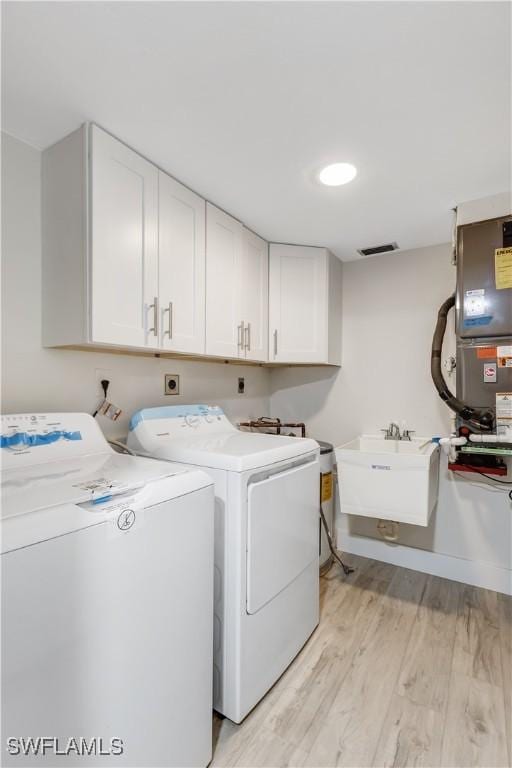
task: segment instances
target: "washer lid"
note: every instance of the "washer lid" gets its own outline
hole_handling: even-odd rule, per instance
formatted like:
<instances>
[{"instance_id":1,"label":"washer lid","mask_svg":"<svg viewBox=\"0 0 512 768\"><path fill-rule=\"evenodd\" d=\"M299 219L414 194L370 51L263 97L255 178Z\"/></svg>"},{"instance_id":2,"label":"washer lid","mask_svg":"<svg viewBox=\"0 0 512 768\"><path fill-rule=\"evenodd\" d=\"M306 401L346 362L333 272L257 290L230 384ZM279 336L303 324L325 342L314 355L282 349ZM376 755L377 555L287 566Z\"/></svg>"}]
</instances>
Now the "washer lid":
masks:
<instances>
[{"instance_id":1,"label":"washer lid","mask_svg":"<svg viewBox=\"0 0 512 768\"><path fill-rule=\"evenodd\" d=\"M5 470L1 473L1 487L2 499L1 520L39 510L64 504L80 504L86 502L99 503L99 500L115 496L139 489L149 482L185 472L182 467L175 467L167 463L110 452L76 459L53 461L24 468ZM177 485L176 495L180 495Z\"/></svg>"},{"instance_id":2,"label":"washer lid","mask_svg":"<svg viewBox=\"0 0 512 768\"><path fill-rule=\"evenodd\" d=\"M141 510L212 485L212 481L205 473L195 470L187 471L168 462L111 453L86 456L81 460L54 461L24 469L6 470L1 475L2 508L0 521L1 551L6 552L35 544L110 520L115 521L123 509Z\"/></svg>"}]
</instances>

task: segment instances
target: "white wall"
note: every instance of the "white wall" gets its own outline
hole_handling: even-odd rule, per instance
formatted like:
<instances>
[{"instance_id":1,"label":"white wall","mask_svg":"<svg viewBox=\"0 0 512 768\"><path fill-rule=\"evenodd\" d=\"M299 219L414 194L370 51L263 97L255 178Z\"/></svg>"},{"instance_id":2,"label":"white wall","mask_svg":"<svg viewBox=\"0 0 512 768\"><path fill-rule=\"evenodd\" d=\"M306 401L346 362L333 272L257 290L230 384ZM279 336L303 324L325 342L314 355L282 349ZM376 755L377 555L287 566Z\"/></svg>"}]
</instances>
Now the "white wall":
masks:
<instances>
[{"instance_id":1,"label":"white wall","mask_svg":"<svg viewBox=\"0 0 512 768\"><path fill-rule=\"evenodd\" d=\"M200 402L219 403L233 420L249 416L256 417L269 412L269 372L264 368L90 352L44 349L41 345L41 224L40 216L41 156L39 151L3 133L2 142L2 413L14 413L36 411L93 411L98 400L100 378L111 379L109 398L124 410L122 417L115 423L100 416L100 425L109 437L119 437L126 433L128 419L133 411L144 406ZM181 395L176 397L163 395L164 373L180 374ZM246 395L237 395L238 376L245 376Z\"/></svg>"},{"instance_id":2,"label":"white wall","mask_svg":"<svg viewBox=\"0 0 512 768\"><path fill-rule=\"evenodd\" d=\"M341 369L297 368L275 369L271 375L271 413L276 416L304 420L311 436L339 445L364 432L375 433L391 421L404 422L420 436L449 434L449 412L435 392L430 376L430 347L438 308L454 289L455 273L450 261L450 246L443 245L345 263L343 273L343 364ZM490 490L449 473L443 458L438 507L428 528L401 525L400 547L378 540L374 520L342 515L338 521L339 543L344 550L379 558L505 591L510 591L511 529L512 507L505 490ZM453 351L453 324L447 336L446 355Z\"/></svg>"}]
</instances>

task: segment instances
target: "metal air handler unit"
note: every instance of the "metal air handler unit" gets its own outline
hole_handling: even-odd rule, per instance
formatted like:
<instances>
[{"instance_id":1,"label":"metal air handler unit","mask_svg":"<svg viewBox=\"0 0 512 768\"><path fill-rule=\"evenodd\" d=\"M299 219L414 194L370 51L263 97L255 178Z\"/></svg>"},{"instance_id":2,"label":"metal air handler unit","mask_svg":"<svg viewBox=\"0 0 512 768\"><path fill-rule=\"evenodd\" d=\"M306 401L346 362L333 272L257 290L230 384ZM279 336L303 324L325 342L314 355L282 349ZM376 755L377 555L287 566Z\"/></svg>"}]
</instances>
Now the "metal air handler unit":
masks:
<instances>
[{"instance_id":1,"label":"metal air handler unit","mask_svg":"<svg viewBox=\"0 0 512 768\"><path fill-rule=\"evenodd\" d=\"M467 443L457 448L457 458L448 465L453 469L506 475L507 467L503 457L512 455L512 214L501 215L483 220L473 220L474 215L467 215L463 205L457 216L456 251L457 284L455 293L440 308L432 349L432 376L441 397L456 414L456 435L467 438ZM453 305L456 312L456 396L452 395L445 383L441 368L441 348L448 312ZM508 200L505 205L510 212L510 205Z\"/></svg>"},{"instance_id":2,"label":"metal air handler unit","mask_svg":"<svg viewBox=\"0 0 512 768\"><path fill-rule=\"evenodd\" d=\"M498 392L512 391L512 266L507 266L507 262L512 265L512 215L504 218L465 225L458 227L456 316L457 330L457 395L463 401L491 409L496 407L495 399ZM505 253L510 248L510 254Z\"/></svg>"}]
</instances>

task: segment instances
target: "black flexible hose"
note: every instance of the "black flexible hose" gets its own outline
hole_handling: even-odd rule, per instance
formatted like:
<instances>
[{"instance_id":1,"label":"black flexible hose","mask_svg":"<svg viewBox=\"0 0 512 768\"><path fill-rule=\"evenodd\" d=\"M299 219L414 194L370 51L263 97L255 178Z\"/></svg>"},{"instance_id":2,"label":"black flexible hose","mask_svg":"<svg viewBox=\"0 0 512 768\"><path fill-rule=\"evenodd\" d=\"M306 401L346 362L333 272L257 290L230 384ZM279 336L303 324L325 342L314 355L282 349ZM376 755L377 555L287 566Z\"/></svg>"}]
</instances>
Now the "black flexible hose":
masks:
<instances>
[{"instance_id":1,"label":"black flexible hose","mask_svg":"<svg viewBox=\"0 0 512 768\"><path fill-rule=\"evenodd\" d=\"M354 572L354 568L348 566L342 561L337 552L335 548L329 528L321 504L319 509L320 513L320 516L323 527L324 528L330 551L332 556L338 563L341 567L345 575L349 576L348 575Z\"/></svg>"},{"instance_id":2,"label":"black flexible hose","mask_svg":"<svg viewBox=\"0 0 512 768\"><path fill-rule=\"evenodd\" d=\"M491 410L479 409L466 405L451 393L444 378L441 367L442 346L447 323L448 312L455 304L455 294L452 294L442 305L439 310L432 343L431 362L431 373L434 384L442 400L456 413L466 422L479 429L486 430L492 430L494 425L494 414Z\"/></svg>"}]
</instances>

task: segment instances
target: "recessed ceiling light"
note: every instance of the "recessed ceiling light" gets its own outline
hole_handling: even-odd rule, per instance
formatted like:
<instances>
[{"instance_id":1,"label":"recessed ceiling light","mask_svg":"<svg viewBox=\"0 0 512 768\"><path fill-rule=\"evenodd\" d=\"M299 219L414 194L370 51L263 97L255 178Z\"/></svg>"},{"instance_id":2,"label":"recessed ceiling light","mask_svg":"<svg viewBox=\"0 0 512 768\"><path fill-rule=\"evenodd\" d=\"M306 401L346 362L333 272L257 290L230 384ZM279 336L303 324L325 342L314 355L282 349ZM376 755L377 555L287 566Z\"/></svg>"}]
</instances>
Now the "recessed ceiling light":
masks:
<instances>
[{"instance_id":1,"label":"recessed ceiling light","mask_svg":"<svg viewBox=\"0 0 512 768\"><path fill-rule=\"evenodd\" d=\"M318 178L321 183L328 186L337 186L345 184L353 180L357 173L356 167L349 163L342 162L329 165L323 168L320 172Z\"/></svg>"}]
</instances>

